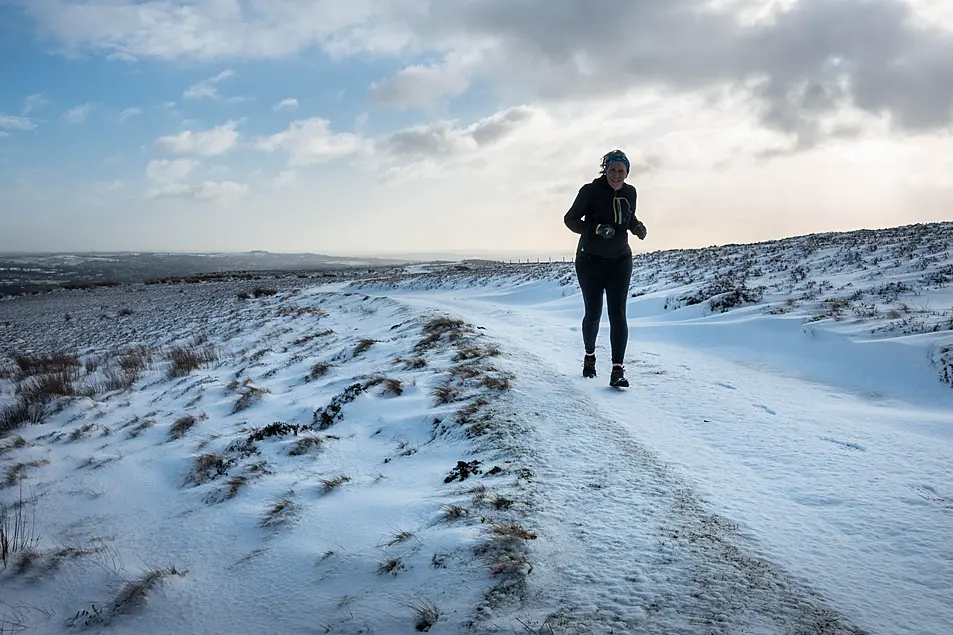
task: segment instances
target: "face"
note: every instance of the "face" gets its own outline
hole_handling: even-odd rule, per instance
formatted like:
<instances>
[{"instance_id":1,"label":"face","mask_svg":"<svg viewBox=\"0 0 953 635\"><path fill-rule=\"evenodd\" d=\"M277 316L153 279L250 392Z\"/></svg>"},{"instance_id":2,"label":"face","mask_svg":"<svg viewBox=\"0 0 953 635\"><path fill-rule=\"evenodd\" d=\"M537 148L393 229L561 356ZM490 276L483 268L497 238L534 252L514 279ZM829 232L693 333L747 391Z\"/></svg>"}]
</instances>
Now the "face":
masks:
<instances>
[{"instance_id":1,"label":"face","mask_svg":"<svg viewBox=\"0 0 953 635\"><path fill-rule=\"evenodd\" d=\"M621 188L627 175L627 171L624 164L618 161L613 161L606 169L606 175L609 183L612 188L617 190Z\"/></svg>"}]
</instances>

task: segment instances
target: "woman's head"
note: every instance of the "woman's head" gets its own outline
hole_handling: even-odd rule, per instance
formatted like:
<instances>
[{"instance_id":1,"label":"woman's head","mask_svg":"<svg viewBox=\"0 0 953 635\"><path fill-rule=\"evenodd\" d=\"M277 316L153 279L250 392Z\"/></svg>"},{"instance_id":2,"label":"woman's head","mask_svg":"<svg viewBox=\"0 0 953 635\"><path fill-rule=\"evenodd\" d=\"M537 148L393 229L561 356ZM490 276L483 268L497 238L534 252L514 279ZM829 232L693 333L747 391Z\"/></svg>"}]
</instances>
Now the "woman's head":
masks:
<instances>
[{"instance_id":1,"label":"woman's head","mask_svg":"<svg viewBox=\"0 0 953 635\"><path fill-rule=\"evenodd\" d=\"M629 160L623 151L616 149L603 156L601 165L602 173L606 176L609 183L614 189L620 189L629 172L630 166Z\"/></svg>"}]
</instances>

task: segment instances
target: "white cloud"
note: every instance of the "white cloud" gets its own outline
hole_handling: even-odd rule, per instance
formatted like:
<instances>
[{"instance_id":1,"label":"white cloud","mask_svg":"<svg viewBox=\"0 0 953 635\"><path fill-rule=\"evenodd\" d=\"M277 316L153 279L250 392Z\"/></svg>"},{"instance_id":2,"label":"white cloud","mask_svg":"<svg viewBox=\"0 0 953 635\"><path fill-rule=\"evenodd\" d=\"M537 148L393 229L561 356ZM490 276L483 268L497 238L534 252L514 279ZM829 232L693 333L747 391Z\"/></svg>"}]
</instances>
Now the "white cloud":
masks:
<instances>
[{"instance_id":1,"label":"white cloud","mask_svg":"<svg viewBox=\"0 0 953 635\"><path fill-rule=\"evenodd\" d=\"M953 70L953 34L949 26L951 0L822 0L682 0L620 3L604 20L592 20L590 4L583 0L447 0L424 2L417 0L344 0L323 2L288 0L21 0L44 34L61 43L65 51L180 59L275 59L316 48L336 58L361 52L444 58L443 65L408 68L375 88L384 103L412 104L464 90L464 75L479 76L507 97L504 103L553 103L622 95L631 88L667 87L674 94L694 94L759 80L764 89L750 98L766 106L758 117L763 126L817 141L815 119L849 102L871 114L886 113L903 134L949 128L953 95L947 80ZM189 93L197 98L216 98L215 83L198 83ZM462 76L450 71L457 60L475 60ZM799 84L811 88L799 95L790 90Z\"/></svg>"},{"instance_id":2,"label":"white cloud","mask_svg":"<svg viewBox=\"0 0 953 635\"><path fill-rule=\"evenodd\" d=\"M70 124L76 124L84 122L92 110L92 106L89 102L84 104L79 105L67 111L63 116L64 121Z\"/></svg>"},{"instance_id":3,"label":"white cloud","mask_svg":"<svg viewBox=\"0 0 953 635\"><path fill-rule=\"evenodd\" d=\"M232 57L253 58L274 58L286 56L317 45L337 56L361 50L376 52L401 50L409 44L410 35L399 13L417 4L402 0L385 4L377 0L349 0L326 2L306 0L278 0L247 2L232 0L195 0L190 2L163 0L39 0L26 3L26 8L44 31L60 40L69 51L93 50L120 59L151 57L166 59L188 58L210 60Z\"/></svg>"},{"instance_id":4,"label":"white cloud","mask_svg":"<svg viewBox=\"0 0 953 635\"><path fill-rule=\"evenodd\" d=\"M21 111L21 115L26 116L35 109L48 104L50 102L41 94L31 94L25 98Z\"/></svg>"},{"instance_id":5,"label":"white cloud","mask_svg":"<svg viewBox=\"0 0 953 635\"><path fill-rule=\"evenodd\" d=\"M376 146L379 151L403 162L419 160L442 160L474 153L482 147L491 145L503 139L520 128L529 124L538 111L529 107L521 106L507 109L491 115L466 126L460 126L457 122L445 121L405 129L392 134L378 141Z\"/></svg>"},{"instance_id":6,"label":"white cloud","mask_svg":"<svg viewBox=\"0 0 953 635\"><path fill-rule=\"evenodd\" d=\"M239 134L236 129L238 122L230 121L226 123L209 130L199 131L185 130L175 135L161 137L156 141L156 145L166 151L177 154L196 154L204 156L215 156L225 154L236 146L239 138Z\"/></svg>"},{"instance_id":7,"label":"white cloud","mask_svg":"<svg viewBox=\"0 0 953 635\"><path fill-rule=\"evenodd\" d=\"M182 158L173 160L152 160L147 164L146 173L149 179L160 184L171 184L182 180L189 175L192 170L201 163L193 159Z\"/></svg>"},{"instance_id":8,"label":"white cloud","mask_svg":"<svg viewBox=\"0 0 953 635\"><path fill-rule=\"evenodd\" d=\"M10 136L10 133L0 130L0 138Z\"/></svg>"},{"instance_id":9,"label":"white cloud","mask_svg":"<svg viewBox=\"0 0 953 635\"><path fill-rule=\"evenodd\" d=\"M119 120L124 121L129 118L135 116L142 114L143 110L138 107L131 107L123 110L119 113Z\"/></svg>"},{"instance_id":10,"label":"white cloud","mask_svg":"<svg viewBox=\"0 0 953 635\"><path fill-rule=\"evenodd\" d=\"M270 152L281 150L289 155L289 164L293 166L301 166L326 162L357 152L364 146L363 140L357 135L345 133L331 133L327 119L311 118L304 120L296 120L284 131L271 136L260 138L255 142L255 147L260 150Z\"/></svg>"},{"instance_id":11,"label":"white cloud","mask_svg":"<svg viewBox=\"0 0 953 635\"><path fill-rule=\"evenodd\" d=\"M205 99L214 100L222 100L226 99L220 93L217 86L220 82L234 75L233 71L227 69L222 71L213 77L199 82L190 86L184 91L183 96L184 99L199 100ZM227 98L233 100L239 98Z\"/></svg>"},{"instance_id":12,"label":"white cloud","mask_svg":"<svg viewBox=\"0 0 953 635\"><path fill-rule=\"evenodd\" d=\"M97 181L92 184L92 188L99 193L105 193L119 190L124 187L124 182L121 180L115 180L111 181Z\"/></svg>"},{"instance_id":13,"label":"white cloud","mask_svg":"<svg viewBox=\"0 0 953 635\"><path fill-rule=\"evenodd\" d=\"M205 180L195 183L185 181L201 163L197 160L184 158L172 160L153 160L148 163L145 173L153 185L146 193L147 197L155 199L170 198L183 198L206 202L223 201L230 201L245 195L249 186L231 181L219 181Z\"/></svg>"},{"instance_id":14,"label":"white cloud","mask_svg":"<svg viewBox=\"0 0 953 635\"><path fill-rule=\"evenodd\" d=\"M149 190L149 198L183 198L209 202L233 200L245 195L248 191L247 185L229 181L204 181L197 184L173 183Z\"/></svg>"},{"instance_id":15,"label":"white cloud","mask_svg":"<svg viewBox=\"0 0 953 635\"><path fill-rule=\"evenodd\" d=\"M274 108L275 112L286 108L291 109L296 109L300 106L296 98L286 98L276 105Z\"/></svg>"},{"instance_id":16,"label":"white cloud","mask_svg":"<svg viewBox=\"0 0 953 635\"><path fill-rule=\"evenodd\" d=\"M0 128L4 128L10 130L26 131L35 129L37 126L32 120L26 117L5 115L0 112Z\"/></svg>"},{"instance_id":17,"label":"white cloud","mask_svg":"<svg viewBox=\"0 0 953 635\"><path fill-rule=\"evenodd\" d=\"M109 54L108 54L106 59L110 61L120 61L130 63L138 62L138 58L125 50L118 50L114 52Z\"/></svg>"},{"instance_id":18,"label":"white cloud","mask_svg":"<svg viewBox=\"0 0 953 635\"><path fill-rule=\"evenodd\" d=\"M271 181L271 184L277 187L283 187L295 184L297 181L297 172L293 170L283 170L276 175Z\"/></svg>"},{"instance_id":19,"label":"white cloud","mask_svg":"<svg viewBox=\"0 0 953 635\"><path fill-rule=\"evenodd\" d=\"M476 63L476 59L464 59L456 55L449 55L442 63L427 66L414 65L403 68L393 78L371 84L371 93L375 100L382 105L400 108L405 108L426 106L441 98L462 95L470 85L470 76Z\"/></svg>"}]
</instances>

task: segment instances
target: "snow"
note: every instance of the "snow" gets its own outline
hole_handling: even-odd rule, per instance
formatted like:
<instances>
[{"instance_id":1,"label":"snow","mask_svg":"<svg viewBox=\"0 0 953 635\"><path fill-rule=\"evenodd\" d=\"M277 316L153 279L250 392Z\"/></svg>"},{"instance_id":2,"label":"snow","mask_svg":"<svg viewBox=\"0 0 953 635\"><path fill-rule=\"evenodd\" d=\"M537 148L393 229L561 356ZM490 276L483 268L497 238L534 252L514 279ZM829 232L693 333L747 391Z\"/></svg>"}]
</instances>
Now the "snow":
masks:
<instances>
[{"instance_id":1,"label":"snow","mask_svg":"<svg viewBox=\"0 0 953 635\"><path fill-rule=\"evenodd\" d=\"M0 441L0 497L12 522L18 501L35 522L35 543L12 554L0 574L0 633L22 624L27 632L218 633L397 633L429 628L429 633L864 633L940 635L953 623L953 385L953 223L636 256L629 307L628 391L608 388L608 323L600 331L598 379L581 378L581 298L570 264L437 264L355 273L345 280L287 276L255 281L277 292L241 299L253 282L225 281L200 285L137 285L50 294L0 302L7 370L0 381L3 403L13 405L24 381L11 356L74 350L85 364L73 379L90 394L49 401L41 424L19 426ZM102 384L132 345L148 347L152 358L128 389ZM169 377L171 346L215 350L215 359L182 376Z\"/></svg>"}]
</instances>

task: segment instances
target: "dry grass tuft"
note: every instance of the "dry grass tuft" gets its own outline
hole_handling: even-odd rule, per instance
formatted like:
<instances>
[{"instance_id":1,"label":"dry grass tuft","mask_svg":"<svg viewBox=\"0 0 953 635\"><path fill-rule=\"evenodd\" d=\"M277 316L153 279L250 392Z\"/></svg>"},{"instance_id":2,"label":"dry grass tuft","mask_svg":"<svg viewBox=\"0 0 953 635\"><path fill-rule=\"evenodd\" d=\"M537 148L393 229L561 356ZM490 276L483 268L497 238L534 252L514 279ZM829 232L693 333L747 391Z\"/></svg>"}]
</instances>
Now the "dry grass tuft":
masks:
<instances>
[{"instance_id":1,"label":"dry grass tuft","mask_svg":"<svg viewBox=\"0 0 953 635\"><path fill-rule=\"evenodd\" d=\"M482 379L482 385L486 388L492 390L508 390L511 386L509 377L503 376L496 376L487 374Z\"/></svg>"},{"instance_id":2,"label":"dry grass tuft","mask_svg":"<svg viewBox=\"0 0 953 635\"><path fill-rule=\"evenodd\" d=\"M344 475L339 475L329 479L323 479L321 480L323 491L324 493L328 493L338 488L342 485L352 480L350 476Z\"/></svg>"},{"instance_id":3,"label":"dry grass tuft","mask_svg":"<svg viewBox=\"0 0 953 635\"><path fill-rule=\"evenodd\" d=\"M140 421L130 428L127 434L130 439L136 438L142 434L146 430L154 426L155 425L155 421L151 419L146 419Z\"/></svg>"},{"instance_id":4,"label":"dry grass tuft","mask_svg":"<svg viewBox=\"0 0 953 635\"><path fill-rule=\"evenodd\" d=\"M300 437L295 443L289 451L289 456L301 456L321 449L324 442L322 438L315 434L308 434Z\"/></svg>"},{"instance_id":5,"label":"dry grass tuft","mask_svg":"<svg viewBox=\"0 0 953 635\"><path fill-rule=\"evenodd\" d=\"M281 497L266 510L259 525L264 529L276 531L294 522L300 512L300 505L289 496Z\"/></svg>"},{"instance_id":6,"label":"dry grass tuft","mask_svg":"<svg viewBox=\"0 0 953 635\"><path fill-rule=\"evenodd\" d=\"M169 576L184 576L186 571L179 571L175 566L165 569L151 569L140 579L128 582L113 601L113 610L117 613L123 613L133 608L144 604L149 593L160 581Z\"/></svg>"},{"instance_id":7,"label":"dry grass tuft","mask_svg":"<svg viewBox=\"0 0 953 635\"><path fill-rule=\"evenodd\" d=\"M418 352L435 346L445 334L448 340L455 341L461 338L466 333L466 324L462 320L445 317L436 317L427 322L422 329L423 338L414 346Z\"/></svg>"},{"instance_id":8,"label":"dry grass tuft","mask_svg":"<svg viewBox=\"0 0 953 635\"><path fill-rule=\"evenodd\" d=\"M5 434L26 424L31 423L38 423L42 420L45 410L42 404L30 404L25 398L17 397L12 404L5 405L0 411L0 435Z\"/></svg>"},{"instance_id":9,"label":"dry grass tuft","mask_svg":"<svg viewBox=\"0 0 953 635\"><path fill-rule=\"evenodd\" d=\"M68 435L67 440L69 442L77 442L83 438L96 427L95 424L88 423L84 425L76 428Z\"/></svg>"},{"instance_id":10,"label":"dry grass tuft","mask_svg":"<svg viewBox=\"0 0 953 635\"><path fill-rule=\"evenodd\" d=\"M67 369L30 377L21 382L16 388L16 393L30 403L47 403L58 397L71 397L80 394L77 388L77 382L79 378L78 368Z\"/></svg>"},{"instance_id":11,"label":"dry grass tuft","mask_svg":"<svg viewBox=\"0 0 953 635\"><path fill-rule=\"evenodd\" d=\"M506 539L529 540L534 540L538 537L536 534L527 530L517 523L501 523L492 525L492 534L496 537Z\"/></svg>"},{"instance_id":12,"label":"dry grass tuft","mask_svg":"<svg viewBox=\"0 0 953 635\"><path fill-rule=\"evenodd\" d=\"M124 372L131 375L136 375L149 368L152 362L152 350L144 346L137 346L122 352L118 355L117 364L120 369Z\"/></svg>"},{"instance_id":13,"label":"dry grass tuft","mask_svg":"<svg viewBox=\"0 0 953 635\"><path fill-rule=\"evenodd\" d=\"M13 450L25 447L27 444L26 440L20 435L16 435L14 436L0 439L0 457Z\"/></svg>"},{"instance_id":14,"label":"dry grass tuft","mask_svg":"<svg viewBox=\"0 0 953 635\"><path fill-rule=\"evenodd\" d=\"M226 483L227 489L227 498L230 499L234 498L238 494L242 487L248 484L250 478L246 475L240 475L229 478Z\"/></svg>"},{"instance_id":15,"label":"dry grass tuft","mask_svg":"<svg viewBox=\"0 0 953 635\"><path fill-rule=\"evenodd\" d=\"M27 471L35 468L42 467L50 462L46 459L23 462L17 462L9 466L3 480L2 487L11 487L19 484L27 478Z\"/></svg>"},{"instance_id":16,"label":"dry grass tuft","mask_svg":"<svg viewBox=\"0 0 953 635\"><path fill-rule=\"evenodd\" d=\"M203 453L195 458L192 469L186 477L185 482L192 485L198 486L211 481L226 474L233 461L220 454L214 453Z\"/></svg>"},{"instance_id":17,"label":"dry grass tuft","mask_svg":"<svg viewBox=\"0 0 953 635\"><path fill-rule=\"evenodd\" d=\"M357 345L353 348L352 356L356 357L362 354L370 349L373 345L377 343L377 340L365 338L360 340Z\"/></svg>"},{"instance_id":18,"label":"dry grass tuft","mask_svg":"<svg viewBox=\"0 0 953 635\"><path fill-rule=\"evenodd\" d=\"M174 422L169 431L168 440L171 441L180 439L184 437L186 433L196 425L198 420L194 415L189 414L181 417Z\"/></svg>"},{"instance_id":19,"label":"dry grass tuft","mask_svg":"<svg viewBox=\"0 0 953 635\"><path fill-rule=\"evenodd\" d=\"M447 405L459 401L462 397L462 393L458 387L450 383L445 383L434 389L433 394L436 405Z\"/></svg>"},{"instance_id":20,"label":"dry grass tuft","mask_svg":"<svg viewBox=\"0 0 953 635\"><path fill-rule=\"evenodd\" d=\"M502 495L498 495L492 500L491 504L494 509L499 510L506 510L513 506L516 502L515 500Z\"/></svg>"},{"instance_id":21,"label":"dry grass tuft","mask_svg":"<svg viewBox=\"0 0 953 635\"><path fill-rule=\"evenodd\" d=\"M130 613L145 605L150 592L167 577L173 576L184 576L187 572L173 566L165 569L150 569L139 579L126 582L116 597L107 605L92 604L89 609L84 609L76 613L67 623L69 627L88 627L106 624L117 615Z\"/></svg>"},{"instance_id":22,"label":"dry grass tuft","mask_svg":"<svg viewBox=\"0 0 953 635\"><path fill-rule=\"evenodd\" d=\"M383 386L381 393L384 395L401 396L404 391L403 384L401 380L393 378L382 378L381 382Z\"/></svg>"},{"instance_id":23,"label":"dry grass tuft","mask_svg":"<svg viewBox=\"0 0 953 635\"><path fill-rule=\"evenodd\" d=\"M306 335L296 339L291 343L296 346L305 344L315 339L331 335L335 332L331 329L327 329L322 331Z\"/></svg>"},{"instance_id":24,"label":"dry grass tuft","mask_svg":"<svg viewBox=\"0 0 953 635\"><path fill-rule=\"evenodd\" d=\"M13 359L20 371L22 376L26 377L44 374L52 374L79 370L82 365L76 353L58 352L47 355L13 354Z\"/></svg>"},{"instance_id":25,"label":"dry grass tuft","mask_svg":"<svg viewBox=\"0 0 953 635\"><path fill-rule=\"evenodd\" d=\"M380 575L392 574L396 576L398 571L404 567L401 557L391 557L379 564L377 571Z\"/></svg>"},{"instance_id":26,"label":"dry grass tuft","mask_svg":"<svg viewBox=\"0 0 953 635\"><path fill-rule=\"evenodd\" d=\"M35 497L24 500L21 486L17 501L9 507L5 504L0 503L0 555L5 569L11 558L21 553L34 552L39 543L39 539L36 535L35 511L36 501Z\"/></svg>"},{"instance_id":27,"label":"dry grass tuft","mask_svg":"<svg viewBox=\"0 0 953 635\"><path fill-rule=\"evenodd\" d=\"M452 522L460 519L468 515L469 511L464 507L460 505L453 504L448 506L444 509L443 516L444 520L448 522Z\"/></svg>"},{"instance_id":28,"label":"dry grass tuft","mask_svg":"<svg viewBox=\"0 0 953 635\"><path fill-rule=\"evenodd\" d=\"M194 343L188 346L173 346L168 353L168 358L171 364L167 374L171 378L183 377L197 370L214 361L217 357L214 347L208 343L200 344Z\"/></svg>"},{"instance_id":29,"label":"dry grass tuft","mask_svg":"<svg viewBox=\"0 0 953 635\"><path fill-rule=\"evenodd\" d=\"M385 542L386 546L393 546L405 542L413 537L415 533L408 531L402 530L397 532L391 540L386 543Z\"/></svg>"},{"instance_id":30,"label":"dry grass tuft","mask_svg":"<svg viewBox=\"0 0 953 635\"><path fill-rule=\"evenodd\" d=\"M411 370L415 370L420 369L426 367L428 362L425 358L421 357L415 357L410 359L404 360L401 361L405 369Z\"/></svg>"},{"instance_id":31,"label":"dry grass tuft","mask_svg":"<svg viewBox=\"0 0 953 635\"><path fill-rule=\"evenodd\" d=\"M327 363L323 363L319 362L314 364L306 377L306 381L312 381L318 379L326 374L331 369L331 365Z\"/></svg>"},{"instance_id":32,"label":"dry grass tuft","mask_svg":"<svg viewBox=\"0 0 953 635\"><path fill-rule=\"evenodd\" d=\"M440 612L437 606L431 601L427 599L421 599L413 602L409 605L414 614L415 620L415 630L422 632L427 632L436 624L440 616Z\"/></svg>"},{"instance_id":33,"label":"dry grass tuft","mask_svg":"<svg viewBox=\"0 0 953 635\"><path fill-rule=\"evenodd\" d=\"M240 389L241 395L232 408L231 414L235 414L247 409L256 402L265 394L270 392L268 389L256 386L250 383L250 380L246 380L242 388Z\"/></svg>"}]
</instances>

